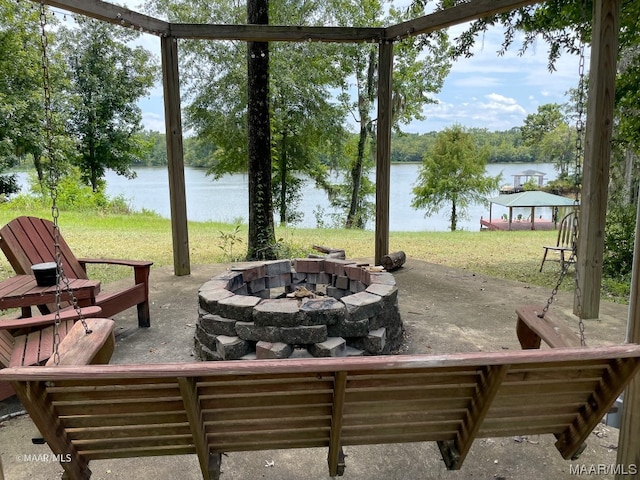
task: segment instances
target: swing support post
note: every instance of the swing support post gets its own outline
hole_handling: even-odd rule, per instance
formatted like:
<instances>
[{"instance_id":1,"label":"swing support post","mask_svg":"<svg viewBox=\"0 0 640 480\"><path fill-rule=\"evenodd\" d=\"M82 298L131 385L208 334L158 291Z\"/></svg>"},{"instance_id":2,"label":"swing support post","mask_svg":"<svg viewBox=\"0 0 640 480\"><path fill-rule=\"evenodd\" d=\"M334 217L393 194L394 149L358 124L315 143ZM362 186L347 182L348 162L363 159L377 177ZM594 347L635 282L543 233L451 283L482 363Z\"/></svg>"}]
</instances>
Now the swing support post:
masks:
<instances>
[{"instance_id":1,"label":"swing support post","mask_svg":"<svg viewBox=\"0 0 640 480\"><path fill-rule=\"evenodd\" d=\"M167 151L173 247L174 265L174 274L177 276L190 275L190 270L189 246L187 220L186 195L184 165L179 81L178 60L178 46L176 37L165 36L161 38L161 48L163 79Z\"/></svg>"},{"instance_id":2,"label":"swing support post","mask_svg":"<svg viewBox=\"0 0 640 480\"><path fill-rule=\"evenodd\" d=\"M617 465L640 465L640 414L640 377L636 376L629 384L624 393L617 454ZM635 240L629 306L627 337L626 342L640 344L640 229L636 220ZM640 201L638 201L637 214L636 218L640 220ZM622 480L623 476L616 474L616 480Z\"/></svg>"},{"instance_id":3,"label":"swing support post","mask_svg":"<svg viewBox=\"0 0 640 480\"><path fill-rule=\"evenodd\" d=\"M593 28L589 77L589 100L587 104L583 180L578 245L577 267L579 274L573 313L585 319L597 318L599 314L604 242L603 234L605 227L608 191L614 104L620 9L621 0L596 0L593 6ZM583 312L577 312L580 306Z\"/></svg>"}]
</instances>

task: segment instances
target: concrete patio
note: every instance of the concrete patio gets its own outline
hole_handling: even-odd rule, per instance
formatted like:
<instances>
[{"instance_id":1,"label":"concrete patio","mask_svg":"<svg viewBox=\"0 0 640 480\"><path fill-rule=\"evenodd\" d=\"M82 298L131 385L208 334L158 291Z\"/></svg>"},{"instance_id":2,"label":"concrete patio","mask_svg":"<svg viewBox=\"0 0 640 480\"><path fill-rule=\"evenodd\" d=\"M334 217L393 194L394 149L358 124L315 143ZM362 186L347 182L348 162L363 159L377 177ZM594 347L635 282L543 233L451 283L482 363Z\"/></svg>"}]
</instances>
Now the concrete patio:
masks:
<instances>
[{"instance_id":1,"label":"concrete patio","mask_svg":"<svg viewBox=\"0 0 640 480\"><path fill-rule=\"evenodd\" d=\"M520 283L493 279L469 271L453 269L410 258L404 267L394 273L399 289L399 306L406 329L405 342L400 353L441 353L519 349L515 331L515 306L525 304L543 304L551 290ZM610 467L616 461L617 429L600 425L591 437L587 449L577 462L564 461L556 450L553 436L494 438L477 440L460 471L447 471L441 458L437 445L429 443L345 447L346 465L345 479L470 479L575 478L578 472L600 472L588 478L612 478ZM193 266L190 276L174 277L170 268L151 269L151 329L138 329L135 308L116 317L117 347L111 363L155 363L196 361L193 355L193 338L197 316L197 290L208 279L225 271L230 265ZM45 456L52 454L47 446L33 444L31 439L40 435L26 415L12 416L22 408L15 400L0 402L1 425L0 449L5 479L61 479L62 470L58 463ZM328 479L326 448L308 449L236 453L223 456L221 479ZM94 479L201 479L196 455L93 461L90 465ZM603 302L600 319L586 321L587 342L592 346L621 343L625 340L627 306ZM572 297L562 293L552 308L559 314L566 315L571 309Z\"/></svg>"}]
</instances>

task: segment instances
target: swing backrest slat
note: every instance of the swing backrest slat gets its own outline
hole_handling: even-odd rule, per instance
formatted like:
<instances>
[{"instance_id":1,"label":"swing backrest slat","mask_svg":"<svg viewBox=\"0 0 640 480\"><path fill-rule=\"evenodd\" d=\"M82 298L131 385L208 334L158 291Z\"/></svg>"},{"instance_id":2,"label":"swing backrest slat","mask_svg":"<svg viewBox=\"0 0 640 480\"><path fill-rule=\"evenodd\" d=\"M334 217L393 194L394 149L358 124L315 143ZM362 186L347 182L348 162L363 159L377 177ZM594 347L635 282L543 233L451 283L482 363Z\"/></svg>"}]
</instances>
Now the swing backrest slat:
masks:
<instances>
[{"instance_id":1,"label":"swing backrest slat","mask_svg":"<svg viewBox=\"0 0 640 480\"><path fill-rule=\"evenodd\" d=\"M90 460L140 456L197 453L204 478L216 477L208 471L209 457L225 452L314 447L329 447L329 475L336 475L336 460L343 445L357 445L437 441L448 469L459 469L476 438L551 433L557 435L556 447L567 460L579 451L581 446L640 367L640 345L623 345L610 347L490 352L455 354L187 363L183 364L109 365L10 368L0 371L0 380L10 380L55 454L72 456L72 461L61 464L73 478L82 478Z\"/></svg>"}]
</instances>

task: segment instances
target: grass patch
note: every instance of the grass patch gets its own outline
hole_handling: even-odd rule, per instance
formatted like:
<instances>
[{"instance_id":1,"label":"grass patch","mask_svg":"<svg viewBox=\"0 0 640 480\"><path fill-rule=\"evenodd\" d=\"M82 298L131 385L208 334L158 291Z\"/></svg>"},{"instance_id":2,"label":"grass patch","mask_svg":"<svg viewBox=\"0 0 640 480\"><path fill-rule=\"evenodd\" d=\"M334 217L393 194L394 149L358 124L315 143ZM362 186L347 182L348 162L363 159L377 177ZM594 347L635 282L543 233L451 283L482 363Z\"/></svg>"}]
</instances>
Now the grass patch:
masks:
<instances>
[{"instance_id":1,"label":"grass patch","mask_svg":"<svg viewBox=\"0 0 640 480\"><path fill-rule=\"evenodd\" d=\"M495 277L549 287L549 292L555 286L560 268L557 262L545 263L544 272L539 272L543 245L555 244L556 231L489 231L477 232L461 231L457 232L392 232L390 236L390 251L404 250L407 256ZM91 214L65 211L60 214L59 222L62 234L78 257L122 258L152 260L156 267L173 265L171 225L170 221L148 213L121 214ZM374 232L357 230L277 228L276 233L284 257L291 258L311 253L313 244L345 249L348 258L368 258L374 256ZM242 224L236 233L235 225L213 222L189 222L189 250L191 264L230 263L225 251L223 233L237 235L242 241L234 246L235 253L242 254L246 251L247 226ZM30 215L51 218L51 213L47 208L24 211L12 209L8 203L0 206L0 223L4 224L19 215ZM91 277L107 282L130 275L130 270L122 267L105 267L100 269L92 265L90 272ZM5 278L14 274L3 255L0 264L0 274ZM607 292L607 298L626 299L620 295L624 288L617 284ZM561 289L569 291L573 288L573 275L568 275Z\"/></svg>"}]
</instances>

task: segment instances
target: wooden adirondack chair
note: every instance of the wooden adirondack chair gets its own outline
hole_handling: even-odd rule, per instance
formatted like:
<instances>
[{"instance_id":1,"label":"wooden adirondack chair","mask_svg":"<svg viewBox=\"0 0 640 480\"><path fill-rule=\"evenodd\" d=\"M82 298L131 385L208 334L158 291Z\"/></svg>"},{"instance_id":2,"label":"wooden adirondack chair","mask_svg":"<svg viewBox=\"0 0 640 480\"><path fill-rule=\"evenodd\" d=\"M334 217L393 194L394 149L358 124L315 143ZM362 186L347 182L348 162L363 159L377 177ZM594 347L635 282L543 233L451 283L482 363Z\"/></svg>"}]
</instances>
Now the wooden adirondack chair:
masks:
<instances>
[{"instance_id":1,"label":"wooden adirondack chair","mask_svg":"<svg viewBox=\"0 0 640 480\"><path fill-rule=\"evenodd\" d=\"M41 316L0 321L0 368L37 365L44 364L51 356L53 352L55 313ZM79 317L75 310L71 309L60 313L61 322L58 331L61 340L65 338L74 323ZM14 394L13 390L7 382L0 382L0 401ZM101 314L101 308L93 306L82 308L82 314L86 317L95 317Z\"/></svg>"},{"instance_id":2,"label":"wooden adirondack chair","mask_svg":"<svg viewBox=\"0 0 640 480\"><path fill-rule=\"evenodd\" d=\"M86 264L105 264L131 266L134 271L134 285L118 291L101 293L96 297L96 305L102 308L104 317L111 317L133 306L137 306L139 327L150 327L149 300L149 289L148 284L151 262L113 259L99 259L77 258L61 235L59 241L63 267L65 275L69 278L88 279L86 268ZM54 226L51 221L35 217L21 216L11 221L0 230L0 247L17 274L32 274L31 266L39 263L55 261L54 252ZM42 306L43 314L54 310L55 306Z\"/></svg>"},{"instance_id":3,"label":"wooden adirondack chair","mask_svg":"<svg viewBox=\"0 0 640 480\"><path fill-rule=\"evenodd\" d=\"M544 252L540 270L541 273L549 251L559 253L559 258L553 261L559 261L562 269L566 262L570 260L570 255L573 249L574 231L573 224L576 213L574 212L569 212L561 221L557 238L556 245L548 246L544 246Z\"/></svg>"}]
</instances>

